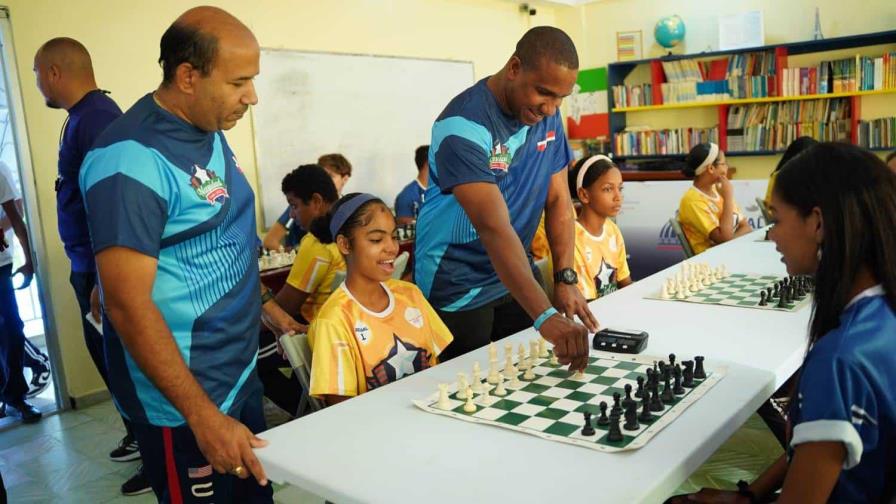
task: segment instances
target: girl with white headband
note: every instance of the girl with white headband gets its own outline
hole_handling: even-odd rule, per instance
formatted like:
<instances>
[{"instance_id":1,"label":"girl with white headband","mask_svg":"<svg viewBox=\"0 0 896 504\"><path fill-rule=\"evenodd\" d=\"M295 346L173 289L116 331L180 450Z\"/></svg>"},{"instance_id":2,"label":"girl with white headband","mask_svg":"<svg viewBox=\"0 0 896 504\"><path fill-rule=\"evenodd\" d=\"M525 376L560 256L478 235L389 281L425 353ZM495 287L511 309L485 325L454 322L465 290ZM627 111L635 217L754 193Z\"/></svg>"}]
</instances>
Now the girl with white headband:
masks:
<instances>
[{"instance_id":1,"label":"girl with white headband","mask_svg":"<svg viewBox=\"0 0 896 504\"><path fill-rule=\"evenodd\" d=\"M578 198L582 204L582 210L575 224L575 267L579 280L578 287L587 301L603 296L632 283L630 272L627 262L625 244L620 230L611 219L619 213L623 201L622 188L623 182L621 172L611 159L601 154L579 160L569 174L569 187L573 198Z\"/></svg>"},{"instance_id":2,"label":"girl with white headband","mask_svg":"<svg viewBox=\"0 0 896 504\"><path fill-rule=\"evenodd\" d=\"M391 278L398 249L395 218L382 200L370 194L354 193L340 198L326 215L313 221L309 231L323 243L336 243L347 264L346 280L326 301L311 325L308 334L312 355L310 394L324 399L327 404L334 404L437 364L439 355L454 338L415 284Z\"/></svg>"},{"instance_id":3,"label":"girl with white headband","mask_svg":"<svg viewBox=\"0 0 896 504\"><path fill-rule=\"evenodd\" d=\"M752 228L735 201L731 181L727 178L728 166L725 156L716 143L706 143L693 146L686 159L686 166L682 174L693 179L693 186L688 189L681 200L677 218L694 253L698 254L713 246L750 232Z\"/></svg>"}]
</instances>

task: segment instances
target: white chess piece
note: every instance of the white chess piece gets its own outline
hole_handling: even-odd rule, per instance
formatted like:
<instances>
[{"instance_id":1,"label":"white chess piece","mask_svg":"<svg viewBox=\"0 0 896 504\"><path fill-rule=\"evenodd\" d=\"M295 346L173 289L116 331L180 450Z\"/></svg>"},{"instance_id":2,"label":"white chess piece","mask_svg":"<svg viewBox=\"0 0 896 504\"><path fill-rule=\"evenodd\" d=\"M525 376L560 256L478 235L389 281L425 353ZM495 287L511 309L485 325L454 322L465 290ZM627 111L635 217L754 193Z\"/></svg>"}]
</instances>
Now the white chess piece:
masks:
<instances>
[{"instance_id":1,"label":"white chess piece","mask_svg":"<svg viewBox=\"0 0 896 504\"><path fill-rule=\"evenodd\" d=\"M668 291L670 295L674 295L675 293L675 282L674 277L669 277L671 278L668 278L666 283L667 285Z\"/></svg>"},{"instance_id":2,"label":"white chess piece","mask_svg":"<svg viewBox=\"0 0 896 504\"><path fill-rule=\"evenodd\" d=\"M663 299L668 299L670 298L670 294L668 288L668 286L665 282L662 286L660 296Z\"/></svg>"},{"instance_id":3,"label":"white chess piece","mask_svg":"<svg viewBox=\"0 0 896 504\"><path fill-rule=\"evenodd\" d=\"M552 352L550 357L549 364L555 366L559 365L559 362L557 356L555 355L557 354Z\"/></svg>"},{"instance_id":4,"label":"white chess piece","mask_svg":"<svg viewBox=\"0 0 896 504\"><path fill-rule=\"evenodd\" d=\"M489 360L497 360L497 348L493 341L489 345Z\"/></svg>"},{"instance_id":5,"label":"white chess piece","mask_svg":"<svg viewBox=\"0 0 896 504\"><path fill-rule=\"evenodd\" d=\"M466 376L464 372L459 372L458 375L457 397L461 399L466 399L466 394L469 387L469 384Z\"/></svg>"},{"instance_id":6,"label":"white chess piece","mask_svg":"<svg viewBox=\"0 0 896 504\"><path fill-rule=\"evenodd\" d=\"M496 387L494 391L494 395L499 397L503 397L507 395L507 391L505 387L504 380L504 375L499 373L499 380Z\"/></svg>"},{"instance_id":7,"label":"white chess piece","mask_svg":"<svg viewBox=\"0 0 896 504\"><path fill-rule=\"evenodd\" d=\"M514 388L520 388L524 385L523 384L519 379L518 373L514 373L511 377L510 381L508 385L509 387Z\"/></svg>"},{"instance_id":8,"label":"white chess piece","mask_svg":"<svg viewBox=\"0 0 896 504\"><path fill-rule=\"evenodd\" d=\"M487 382L490 384L496 384L498 380L497 358L490 360L490 364L489 373L487 377Z\"/></svg>"},{"instance_id":9,"label":"white chess piece","mask_svg":"<svg viewBox=\"0 0 896 504\"><path fill-rule=\"evenodd\" d=\"M533 367L535 364L535 359L539 356L538 339L534 339L530 341L530 348L529 355L530 363Z\"/></svg>"},{"instance_id":10,"label":"white chess piece","mask_svg":"<svg viewBox=\"0 0 896 504\"><path fill-rule=\"evenodd\" d=\"M448 395L447 384L438 384L439 392L439 396L437 404L437 407L442 410L447 410L451 409L451 404Z\"/></svg>"},{"instance_id":11,"label":"white chess piece","mask_svg":"<svg viewBox=\"0 0 896 504\"><path fill-rule=\"evenodd\" d=\"M513 353L513 345L510 343L505 343L504 348L505 355L505 359L511 359L512 361Z\"/></svg>"},{"instance_id":12,"label":"white chess piece","mask_svg":"<svg viewBox=\"0 0 896 504\"><path fill-rule=\"evenodd\" d=\"M586 376L585 375L581 370L577 370L572 376L573 379L582 379Z\"/></svg>"},{"instance_id":13,"label":"white chess piece","mask_svg":"<svg viewBox=\"0 0 896 504\"><path fill-rule=\"evenodd\" d=\"M523 376L523 379L528 380L534 380L536 376L534 373L533 369L534 365L529 367L528 366Z\"/></svg>"},{"instance_id":14,"label":"white chess piece","mask_svg":"<svg viewBox=\"0 0 896 504\"><path fill-rule=\"evenodd\" d=\"M511 376L514 372L514 368L512 360L512 356L508 354L506 358L505 363L503 374L506 376Z\"/></svg>"},{"instance_id":15,"label":"white chess piece","mask_svg":"<svg viewBox=\"0 0 896 504\"><path fill-rule=\"evenodd\" d=\"M474 375L481 374L481 369L479 361L474 361L473 367L473 371Z\"/></svg>"},{"instance_id":16,"label":"white chess piece","mask_svg":"<svg viewBox=\"0 0 896 504\"><path fill-rule=\"evenodd\" d=\"M478 394L482 392L483 386L481 379L480 373L478 370L474 370L472 380L472 391Z\"/></svg>"},{"instance_id":17,"label":"white chess piece","mask_svg":"<svg viewBox=\"0 0 896 504\"><path fill-rule=\"evenodd\" d=\"M543 338L541 336L538 340L538 347L539 351L538 354L539 358L549 358L549 353L546 346L547 341Z\"/></svg>"},{"instance_id":18,"label":"white chess piece","mask_svg":"<svg viewBox=\"0 0 896 504\"><path fill-rule=\"evenodd\" d=\"M519 370L523 370L527 369L526 355L525 350L524 344L520 343L518 350L518 362L517 366Z\"/></svg>"},{"instance_id":19,"label":"white chess piece","mask_svg":"<svg viewBox=\"0 0 896 504\"><path fill-rule=\"evenodd\" d=\"M463 408L464 412L471 413L476 412L477 408L473 401L473 395L472 391L468 388L466 392L466 401Z\"/></svg>"},{"instance_id":20,"label":"white chess piece","mask_svg":"<svg viewBox=\"0 0 896 504\"><path fill-rule=\"evenodd\" d=\"M481 403L487 406L491 403L491 399L488 387L485 387L482 393L479 398Z\"/></svg>"}]
</instances>

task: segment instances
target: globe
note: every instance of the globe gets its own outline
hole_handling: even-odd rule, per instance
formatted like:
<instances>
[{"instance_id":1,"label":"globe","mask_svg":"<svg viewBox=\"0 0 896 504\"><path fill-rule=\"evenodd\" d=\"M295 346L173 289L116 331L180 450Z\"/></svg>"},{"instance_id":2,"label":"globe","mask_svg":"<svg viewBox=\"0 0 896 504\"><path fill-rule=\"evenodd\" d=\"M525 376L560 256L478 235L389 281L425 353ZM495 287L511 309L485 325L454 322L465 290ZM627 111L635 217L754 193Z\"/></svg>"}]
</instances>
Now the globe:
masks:
<instances>
[{"instance_id":1,"label":"globe","mask_svg":"<svg viewBox=\"0 0 896 504\"><path fill-rule=\"evenodd\" d=\"M685 34L685 25L682 19L679 15L671 15L660 19L655 25L654 34L657 43L668 49L676 46L683 41Z\"/></svg>"}]
</instances>

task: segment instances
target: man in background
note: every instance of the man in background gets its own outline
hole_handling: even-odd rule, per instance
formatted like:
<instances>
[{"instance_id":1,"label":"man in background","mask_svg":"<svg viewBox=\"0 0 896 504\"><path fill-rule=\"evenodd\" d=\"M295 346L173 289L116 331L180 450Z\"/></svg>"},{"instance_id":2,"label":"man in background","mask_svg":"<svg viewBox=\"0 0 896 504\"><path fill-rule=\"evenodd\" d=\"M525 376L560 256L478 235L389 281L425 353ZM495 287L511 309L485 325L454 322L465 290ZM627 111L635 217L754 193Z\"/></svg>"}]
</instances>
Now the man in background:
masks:
<instances>
[{"instance_id":1,"label":"man in background","mask_svg":"<svg viewBox=\"0 0 896 504\"><path fill-rule=\"evenodd\" d=\"M398 225L404 225L416 221L418 212L424 201L424 195L428 183L429 175L429 166L428 161L429 145L424 145L418 147L415 151L415 162L418 172L417 176L414 181L405 186L397 196L394 205L394 209Z\"/></svg>"}]
</instances>

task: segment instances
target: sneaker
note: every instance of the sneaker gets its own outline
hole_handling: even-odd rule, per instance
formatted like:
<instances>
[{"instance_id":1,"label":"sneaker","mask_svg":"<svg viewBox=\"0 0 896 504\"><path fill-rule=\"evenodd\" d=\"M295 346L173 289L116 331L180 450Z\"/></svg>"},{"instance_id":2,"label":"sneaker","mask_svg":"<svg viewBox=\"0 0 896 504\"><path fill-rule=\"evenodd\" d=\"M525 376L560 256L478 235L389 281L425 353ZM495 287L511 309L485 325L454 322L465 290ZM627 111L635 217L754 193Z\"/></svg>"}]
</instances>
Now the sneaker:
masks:
<instances>
[{"instance_id":1,"label":"sneaker","mask_svg":"<svg viewBox=\"0 0 896 504\"><path fill-rule=\"evenodd\" d=\"M20 419L23 423L28 424L38 422L42 416L42 412L24 400L16 404L6 403L3 408L4 412L4 416Z\"/></svg>"},{"instance_id":2,"label":"sneaker","mask_svg":"<svg viewBox=\"0 0 896 504\"><path fill-rule=\"evenodd\" d=\"M25 370L30 372L30 377L28 377L28 389L26 393L26 398L33 398L42 393L49 385L51 380L50 363L49 358L28 340L26 339L24 364L25 362Z\"/></svg>"},{"instance_id":3,"label":"sneaker","mask_svg":"<svg viewBox=\"0 0 896 504\"><path fill-rule=\"evenodd\" d=\"M126 435L120 442L116 449L109 453L109 458L114 461L125 462L139 459L141 457L137 440L132 435Z\"/></svg>"},{"instance_id":4,"label":"sneaker","mask_svg":"<svg viewBox=\"0 0 896 504\"><path fill-rule=\"evenodd\" d=\"M121 493L126 496L131 496L151 492L152 488L144 474L142 463L138 468L134 475L129 478L126 482L121 485Z\"/></svg>"}]
</instances>

